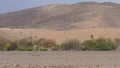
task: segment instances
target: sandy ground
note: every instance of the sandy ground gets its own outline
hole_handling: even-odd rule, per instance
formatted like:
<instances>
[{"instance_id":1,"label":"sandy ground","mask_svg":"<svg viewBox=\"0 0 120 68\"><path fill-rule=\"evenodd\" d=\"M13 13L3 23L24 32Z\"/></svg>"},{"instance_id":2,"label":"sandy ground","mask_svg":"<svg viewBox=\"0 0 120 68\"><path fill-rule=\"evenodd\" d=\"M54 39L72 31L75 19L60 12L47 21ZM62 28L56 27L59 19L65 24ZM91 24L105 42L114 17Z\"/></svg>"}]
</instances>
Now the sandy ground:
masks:
<instances>
[{"instance_id":1,"label":"sandy ground","mask_svg":"<svg viewBox=\"0 0 120 68\"><path fill-rule=\"evenodd\" d=\"M46 29L13 29L5 28L1 28L0 31L0 36L5 37L9 39L14 39L12 40L19 39L27 37L31 37L31 35L33 39L44 38L52 39L59 43L60 43L66 40L73 39L77 39L81 41L81 42L92 38L89 36L94 35L94 38L102 37L109 38L113 39L120 38L120 29L114 28L100 28L84 29L69 30L63 31L54 30Z\"/></svg>"},{"instance_id":2,"label":"sandy ground","mask_svg":"<svg viewBox=\"0 0 120 68\"><path fill-rule=\"evenodd\" d=\"M0 52L0 68L5 68L3 67L8 68L120 68L120 52L114 51L100 51L96 52L92 51L83 51L85 52L79 51L66 51L50 52L22 52L13 51L11 52ZM68 66L74 66L72 67L66 67ZM67 66L65 67L60 67L61 66ZM27 67L27 66L31 66L32 67ZM51 67L52 65L53 67ZM56 67L54 67L55 65ZM59 67L57 67L58 65ZM47 67L44 67L45 66Z\"/></svg>"},{"instance_id":3,"label":"sandy ground","mask_svg":"<svg viewBox=\"0 0 120 68\"><path fill-rule=\"evenodd\" d=\"M83 51L85 52L79 51L67 51L49 52L16 52L18 51L6 52L4 51L3 53L1 50L0 55L0 68L120 68L120 52L118 51L113 51L105 52L101 51L97 52L91 51ZM86 41L84 40L90 39L90 35L94 35L95 38L102 37L114 39L116 38L120 38L120 29L112 28L102 28L84 29L71 30L63 31L59 31L47 29L17 29L1 28L0 31L0 36L5 37L9 39L16 40L14 39L19 39L32 36L34 38L32 39L43 38L47 38L52 39L59 43L60 43L68 39L77 39L81 41Z\"/></svg>"}]
</instances>

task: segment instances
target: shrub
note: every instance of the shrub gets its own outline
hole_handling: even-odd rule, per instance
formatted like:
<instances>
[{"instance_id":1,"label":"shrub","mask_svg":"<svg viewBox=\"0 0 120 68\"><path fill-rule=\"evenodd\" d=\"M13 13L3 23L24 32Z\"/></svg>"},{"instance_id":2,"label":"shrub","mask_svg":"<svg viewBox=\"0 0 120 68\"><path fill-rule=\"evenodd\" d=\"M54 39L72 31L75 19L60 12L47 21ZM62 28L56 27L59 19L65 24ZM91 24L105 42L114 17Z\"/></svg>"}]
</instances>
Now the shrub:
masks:
<instances>
[{"instance_id":1,"label":"shrub","mask_svg":"<svg viewBox=\"0 0 120 68\"><path fill-rule=\"evenodd\" d=\"M32 39L30 38L23 38L25 39L18 40L18 46L17 50L24 51L32 51L33 47Z\"/></svg>"},{"instance_id":2,"label":"shrub","mask_svg":"<svg viewBox=\"0 0 120 68\"><path fill-rule=\"evenodd\" d=\"M106 51L115 50L116 48L115 44L109 39L102 38L98 38L100 39L88 40L84 42L83 43L84 47L82 48L83 50L96 51Z\"/></svg>"},{"instance_id":3,"label":"shrub","mask_svg":"<svg viewBox=\"0 0 120 68\"><path fill-rule=\"evenodd\" d=\"M16 50L19 51L32 51L34 49L32 47L28 47L18 46Z\"/></svg>"},{"instance_id":4,"label":"shrub","mask_svg":"<svg viewBox=\"0 0 120 68\"><path fill-rule=\"evenodd\" d=\"M81 45L79 41L75 39L71 39L73 40L69 40L67 41L62 43L61 46L62 50L80 50L80 45Z\"/></svg>"},{"instance_id":5,"label":"shrub","mask_svg":"<svg viewBox=\"0 0 120 68\"><path fill-rule=\"evenodd\" d=\"M4 49L6 51L11 51L15 50L20 51L32 51L33 47L32 40L27 38L19 40L17 40L8 42L5 46Z\"/></svg>"},{"instance_id":6,"label":"shrub","mask_svg":"<svg viewBox=\"0 0 120 68\"><path fill-rule=\"evenodd\" d=\"M34 49L32 47L29 47L25 48L25 51L32 51Z\"/></svg>"},{"instance_id":7,"label":"shrub","mask_svg":"<svg viewBox=\"0 0 120 68\"><path fill-rule=\"evenodd\" d=\"M28 47L32 47L33 46L32 39L30 38L23 38L25 39L18 40L18 44L26 48Z\"/></svg>"},{"instance_id":8,"label":"shrub","mask_svg":"<svg viewBox=\"0 0 120 68\"><path fill-rule=\"evenodd\" d=\"M40 48L40 51L48 51L48 48L47 48L43 47L45 48Z\"/></svg>"},{"instance_id":9,"label":"shrub","mask_svg":"<svg viewBox=\"0 0 120 68\"><path fill-rule=\"evenodd\" d=\"M17 48L18 51L25 51L25 47L19 45Z\"/></svg>"},{"instance_id":10,"label":"shrub","mask_svg":"<svg viewBox=\"0 0 120 68\"><path fill-rule=\"evenodd\" d=\"M88 40L84 42L83 41L83 46L82 50L96 50L96 46L94 46L98 43L94 40Z\"/></svg>"},{"instance_id":11,"label":"shrub","mask_svg":"<svg viewBox=\"0 0 120 68\"><path fill-rule=\"evenodd\" d=\"M33 43L36 45L38 45L39 48L44 47L48 48L56 46L56 42L54 40L41 38L42 39L39 39Z\"/></svg>"},{"instance_id":12,"label":"shrub","mask_svg":"<svg viewBox=\"0 0 120 68\"><path fill-rule=\"evenodd\" d=\"M10 51L17 50L18 45L16 41L12 41L14 42L10 42L5 45L4 50L6 51Z\"/></svg>"}]
</instances>

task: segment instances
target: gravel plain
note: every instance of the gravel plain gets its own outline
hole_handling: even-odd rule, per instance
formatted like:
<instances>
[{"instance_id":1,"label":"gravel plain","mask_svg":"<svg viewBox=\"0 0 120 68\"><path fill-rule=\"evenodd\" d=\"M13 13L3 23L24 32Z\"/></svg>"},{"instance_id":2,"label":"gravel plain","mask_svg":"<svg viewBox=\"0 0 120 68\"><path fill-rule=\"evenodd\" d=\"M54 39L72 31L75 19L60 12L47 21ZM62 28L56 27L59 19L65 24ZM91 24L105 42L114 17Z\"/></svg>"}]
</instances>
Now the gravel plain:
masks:
<instances>
[{"instance_id":1,"label":"gravel plain","mask_svg":"<svg viewBox=\"0 0 120 68\"><path fill-rule=\"evenodd\" d=\"M0 68L120 68L120 52L118 51L95 51L97 52L93 51L49 51L45 52L37 51L1 51L0 54Z\"/></svg>"}]
</instances>

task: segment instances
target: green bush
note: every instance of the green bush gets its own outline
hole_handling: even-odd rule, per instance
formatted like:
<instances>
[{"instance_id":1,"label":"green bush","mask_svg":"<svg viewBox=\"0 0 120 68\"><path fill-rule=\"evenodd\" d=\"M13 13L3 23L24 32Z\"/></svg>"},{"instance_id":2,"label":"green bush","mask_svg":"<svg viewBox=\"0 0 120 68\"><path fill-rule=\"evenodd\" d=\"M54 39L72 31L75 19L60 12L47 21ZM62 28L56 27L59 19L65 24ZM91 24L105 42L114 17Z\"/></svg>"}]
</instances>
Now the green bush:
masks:
<instances>
[{"instance_id":1,"label":"green bush","mask_svg":"<svg viewBox=\"0 0 120 68\"><path fill-rule=\"evenodd\" d=\"M26 48L26 47L30 47L33 46L32 39L30 38L23 38L25 39L18 40L18 44Z\"/></svg>"},{"instance_id":2,"label":"green bush","mask_svg":"<svg viewBox=\"0 0 120 68\"><path fill-rule=\"evenodd\" d=\"M78 40L74 39L70 40L67 41L62 43L61 45L61 49L64 50L80 50L80 46L81 44Z\"/></svg>"},{"instance_id":3,"label":"green bush","mask_svg":"<svg viewBox=\"0 0 120 68\"><path fill-rule=\"evenodd\" d=\"M6 51L10 51L17 50L18 45L16 41L12 41L14 42L10 42L5 45L4 50Z\"/></svg>"},{"instance_id":4,"label":"green bush","mask_svg":"<svg viewBox=\"0 0 120 68\"><path fill-rule=\"evenodd\" d=\"M48 48L47 48L43 47L45 48L40 48L40 51L48 51Z\"/></svg>"},{"instance_id":5,"label":"green bush","mask_svg":"<svg viewBox=\"0 0 120 68\"><path fill-rule=\"evenodd\" d=\"M33 47L28 47L24 50L28 51L32 51L33 49Z\"/></svg>"},{"instance_id":6,"label":"green bush","mask_svg":"<svg viewBox=\"0 0 120 68\"><path fill-rule=\"evenodd\" d=\"M32 51L33 50L33 46L32 39L30 38L23 38L25 39L18 40L18 45L19 43L17 51L18 50L19 50L22 51L20 50L25 51Z\"/></svg>"},{"instance_id":7,"label":"green bush","mask_svg":"<svg viewBox=\"0 0 120 68\"><path fill-rule=\"evenodd\" d=\"M12 41L10 41L4 46L4 50L7 51L15 51L13 50L20 51L32 51L33 47L32 40L26 38L24 39Z\"/></svg>"},{"instance_id":8,"label":"green bush","mask_svg":"<svg viewBox=\"0 0 120 68\"><path fill-rule=\"evenodd\" d=\"M102 38L98 38L100 39L88 40L84 42L83 43L84 48L83 46L82 50L96 51L108 51L115 50L117 48L115 44L109 39Z\"/></svg>"},{"instance_id":9,"label":"green bush","mask_svg":"<svg viewBox=\"0 0 120 68\"><path fill-rule=\"evenodd\" d=\"M17 48L17 51L25 51L25 47L19 45Z\"/></svg>"},{"instance_id":10,"label":"green bush","mask_svg":"<svg viewBox=\"0 0 120 68\"><path fill-rule=\"evenodd\" d=\"M28 47L18 46L16 50L19 51L32 51L34 49L32 47Z\"/></svg>"}]
</instances>

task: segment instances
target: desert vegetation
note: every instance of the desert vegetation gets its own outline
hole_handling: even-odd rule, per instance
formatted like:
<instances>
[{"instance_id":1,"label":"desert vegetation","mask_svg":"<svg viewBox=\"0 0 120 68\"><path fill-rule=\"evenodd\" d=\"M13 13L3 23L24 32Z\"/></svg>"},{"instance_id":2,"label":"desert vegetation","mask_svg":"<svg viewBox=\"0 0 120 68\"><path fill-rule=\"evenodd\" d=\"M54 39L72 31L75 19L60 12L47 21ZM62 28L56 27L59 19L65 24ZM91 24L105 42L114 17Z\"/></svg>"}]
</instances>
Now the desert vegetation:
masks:
<instances>
[{"instance_id":1,"label":"desert vegetation","mask_svg":"<svg viewBox=\"0 0 120 68\"><path fill-rule=\"evenodd\" d=\"M103 3L90 2L87 2L83 3L79 3L70 5L57 5L57 4L27 9L10 13L2 14L0 14L0 45L0 68L120 68L120 34L120 23L119 25L120 17L120 9L119 4L111 3L107 2ZM119 51L115 51L115 50L119 50Z\"/></svg>"},{"instance_id":2,"label":"desert vegetation","mask_svg":"<svg viewBox=\"0 0 120 68\"><path fill-rule=\"evenodd\" d=\"M114 42L109 39L104 38L100 38L87 40L83 42L80 42L80 41L76 39L72 39L68 40L65 41L60 44L56 43L57 42L51 39L49 39L41 38L33 41L31 37L30 38L26 38L18 40L15 40L13 41L2 38L0 38L0 50L3 51L32 51L34 49L36 51L49 51L47 50L58 51L62 50L65 51L72 51L70 50L77 51L87 51L85 50L90 51L111 51L116 50L118 45L115 44L118 44ZM33 47L36 46L35 48Z\"/></svg>"},{"instance_id":3,"label":"desert vegetation","mask_svg":"<svg viewBox=\"0 0 120 68\"><path fill-rule=\"evenodd\" d=\"M5 42L1 42L1 49L0 50L3 51L32 51L33 46L32 41L30 38L26 38L19 40L13 40L15 41L5 39L5 40L1 38L2 39L0 40Z\"/></svg>"},{"instance_id":4,"label":"desert vegetation","mask_svg":"<svg viewBox=\"0 0 120 68\"><path fill-rule=\"evenodd\" d=\"M64 42L60 45L62 50L80 50L81 49L81 45L80 41L75 39L70 39L72 40L68 40Z\"/></svg>"},{"instance_id":5,"label":"desert vegetation","mask_svg":"<svg viewBox=\"0 0 120 68\"><path fill-rule=\"evenodd\" d=\"M98 38L99 39L88 40L84 42L83 41L83 45L84 45L82 49L84 50L95 51L109 51L117 49L116 48L115 42L114 44L110 39Z\"/></svg>"},{"instance_id":6,"label":"desert vegetation","mask_svg":"<svg viewBox=\"0 0 120 68\"><path fill-rule=\"evenodd\" d=\"M37 52L38 50L43 51L47 51L49 47L50 48L55 47L56 46L56 42L54 40L50 39L40 38L42 39L39 39L35 41L34 40L34 45L38 46L36 48Z\"/></svg>"}]
</instances>

